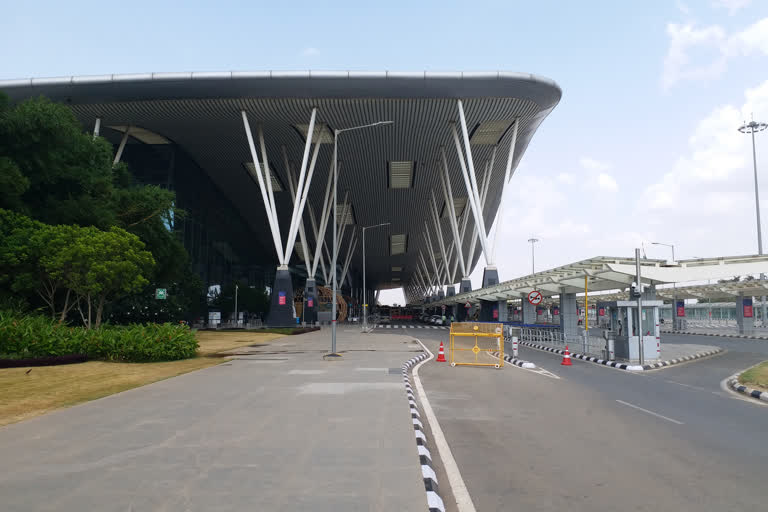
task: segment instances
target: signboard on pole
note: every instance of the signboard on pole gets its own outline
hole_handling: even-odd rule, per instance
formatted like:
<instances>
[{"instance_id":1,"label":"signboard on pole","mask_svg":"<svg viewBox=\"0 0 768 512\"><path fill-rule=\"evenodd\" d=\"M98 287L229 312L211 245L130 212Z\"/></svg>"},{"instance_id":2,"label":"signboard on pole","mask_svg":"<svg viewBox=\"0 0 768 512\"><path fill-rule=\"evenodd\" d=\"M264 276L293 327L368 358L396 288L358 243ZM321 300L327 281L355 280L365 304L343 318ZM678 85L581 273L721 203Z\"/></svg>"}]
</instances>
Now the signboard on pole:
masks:
<instances>
[{"instance_id":1,"label":"signboard on pole","mask_svg":"<svg viewBox=\"0 0 768 512\"><path fill-rule=\"evenodd\" d=\"M528 302L533 305L538 305L542 303L543 298L542 294L538 291L534 290L529 293L527 297Z\"/></svg>"},{"instance_id":2,"label":"signboard on pole","mask_svg":"<svg viewBox=\"0 0 768 512\"><path fill-rule=\"evenodd\" d=\"M156 288L155 298L160 300L164 300L167 299L167 290L164 288Z\"/></svg>"},{"instance_id":3,"label":"signboard on pole","mask_svg":"<svg viewBox=\"0 0 768 512\"><path fill-rule=\"evenodd\" d=\"M281 305L285 305L286 303L286 294L284 291L280 291L278 294L278 304Z\"/></svg>"},{"instance_id":4,"label":"signboard on pole","mask_svg":"<svg viewBox=\"0 0 768 512\"><path fill-rule=\"evenodd\" d=\"M312 307L314 306L314 301L312 297L310 297L307 302L307 306L311 308Z\"/></svg>"},{"instance_id":5,"label":"signboard on pole","mask_svg":"<svg viewBox=\"0 0 768 512\"><path fill-rule=\"evenodd\" d=\"M558 316L559 316L559 307L557 306L556 305L553 309L553 315Z\"/></svg>"},{"instance_id":6,"label":"signboard on pole","mask_svg":"<svg viewBox=\"0 0 768 512\"><path fill-rule=\"evenodd\" d=\"M746 318L752 318L753 316L753 303L752 298L747 298L743 299L743 317Z\"/></svg>"},{"instance_id":7,"label":"signboard on pole","mask_svg":"<svg viewBox=\"0 0 768 512\"><path fill-rule=\"evenodd\" d=\"M679 317L685 317L685 305L684 300L678 300L680 301L676 301L676 316Z\"/></svg>"},{"instance_id":8,"label":"signboard on pole","mask_svg":"<svg viewBox=\"0 0 768 512\"><path fill-rule=\"evenodd\" d=\"M598 316L605 316L605 309L604 307L600 307L598 310Z\"/></svg>"},{"instance_id":9,"label":"signboard on pole","mask_svg":"<svg viewBox=\"0 0 768 512\"><path fill-rule=\"evenodd\" d=\"M494 320L497 320L499 316L499 313L498 308L494 308L493 311L493 315L492 315Z\"/></svg>"},{"instance_id":10,"label":"signboard on pole","mask_svg":"<svg viewBox=\"0 0 768 512\"><path fill-rule=\"evenodd\" d=\"M470 309L471 307L471 306L470 302L466 302L465 307L466 309Z\"/></svg>"}]
</instances>

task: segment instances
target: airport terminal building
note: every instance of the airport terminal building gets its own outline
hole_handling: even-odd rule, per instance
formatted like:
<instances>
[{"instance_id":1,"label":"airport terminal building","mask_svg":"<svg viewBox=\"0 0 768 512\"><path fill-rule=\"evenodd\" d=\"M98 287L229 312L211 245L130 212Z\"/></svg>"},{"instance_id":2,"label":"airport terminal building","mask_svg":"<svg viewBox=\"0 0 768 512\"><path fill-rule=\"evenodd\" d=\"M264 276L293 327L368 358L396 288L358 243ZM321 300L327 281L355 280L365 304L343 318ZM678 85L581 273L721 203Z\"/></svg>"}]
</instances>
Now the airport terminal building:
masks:
<instances>
[{"instance_id":1,"label":"airport terminal building","mask_svg":"<svg viewBox=\"0 0 768 512\"><path fill-rule=\"evenodd\" d=\"M503 193L537 128L560 101L561 89L552 80L528 74L507 72L257 72L157 73L8 80L0 80L0 89L14 101L42 95L69 106L85 129L114 143L116 160L126 162L141 181L173 189L188 216L174 226L190 254L194 268L209 287L234 280L272 288L271 325L292 323L294 307L305 321L317 321L331 283L335 247L341 314L363 303L364 287L370 302L376 290L402 287L410 304L467 290L470 273L484 252L488 263L483 286L499 282L493 262L495 250L487 236L498 211Z\"/></svg>"}]
</instances>

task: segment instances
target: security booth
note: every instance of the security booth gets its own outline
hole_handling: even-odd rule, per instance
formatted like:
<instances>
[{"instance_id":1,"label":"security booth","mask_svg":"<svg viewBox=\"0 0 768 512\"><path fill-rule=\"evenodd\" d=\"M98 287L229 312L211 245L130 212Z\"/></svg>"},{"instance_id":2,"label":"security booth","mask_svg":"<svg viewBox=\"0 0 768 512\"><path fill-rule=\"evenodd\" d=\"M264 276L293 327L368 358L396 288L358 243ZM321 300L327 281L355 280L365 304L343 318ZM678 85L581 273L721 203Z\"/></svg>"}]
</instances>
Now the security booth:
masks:
<instances>
[{"instance_id":1,"label":"security booth","mask_svg":"<svg viewBox=\"0 0 768 512\"><path fill-rule=\"evenodd\" d=\"M609 336L613 336L614 342L615 358L638 363L640 351L640 336L642 336L644 361L658 360L660 356L660 330L659 321L660 309L663 304L663 300L642 300L642 320L638 321L638 306L636 300L619 300L621 301L599 302L598 309L605 308L604 318L608 319L604 324Z\"/></svg>"}]
</instances>

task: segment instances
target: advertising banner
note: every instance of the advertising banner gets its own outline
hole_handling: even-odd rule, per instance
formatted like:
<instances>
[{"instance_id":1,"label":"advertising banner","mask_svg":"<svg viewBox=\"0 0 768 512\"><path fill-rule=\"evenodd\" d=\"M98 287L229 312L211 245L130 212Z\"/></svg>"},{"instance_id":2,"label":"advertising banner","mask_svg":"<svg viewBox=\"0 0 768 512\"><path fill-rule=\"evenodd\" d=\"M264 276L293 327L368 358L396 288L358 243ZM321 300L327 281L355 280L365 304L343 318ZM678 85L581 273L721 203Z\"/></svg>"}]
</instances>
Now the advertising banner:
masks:
<instances>
[{"instance_id":1,"label":"advertising banner","mask_svg":"<svg viewBox=\"0 0 768 512\"><path fill-rule=\"evenodd\" d=\"M285 305L286 303L286 294L284 291L280 291L278 295L278 301L279 305Z\"/></svg>"},{"instance_id":2,"label":"advertising banner","mask_svg":"<svg viewBox=\"0 0 768 512\"><path fill-rule=\"evenodd\" d=\"M684 300L678 300L680 301L676 301L676 313L677 317L685 317L685 305Z\"/></svg>"},{"instance_id":3,"label":"advertising banner","mask_svg":"<svg viewBox=\"0 0 768 512\"><path fill-rule=\"evenodd\" d=\"M752 318L753 316L753 303L752 298L747 298L743 299L743 317L746 318Z\"/></svg>"}]
</instances>

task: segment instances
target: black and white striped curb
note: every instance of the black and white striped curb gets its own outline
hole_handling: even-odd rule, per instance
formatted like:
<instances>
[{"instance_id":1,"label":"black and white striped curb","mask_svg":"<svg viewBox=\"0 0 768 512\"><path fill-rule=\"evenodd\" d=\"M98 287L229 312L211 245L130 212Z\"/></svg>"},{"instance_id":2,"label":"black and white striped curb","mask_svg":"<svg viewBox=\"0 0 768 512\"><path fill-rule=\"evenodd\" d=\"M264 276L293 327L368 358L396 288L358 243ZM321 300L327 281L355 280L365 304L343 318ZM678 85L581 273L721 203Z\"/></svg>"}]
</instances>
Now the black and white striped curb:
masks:
<instances>
[{"instance_id":1,"label":"black and white striped curb","mask_svg":"<svg viewBox=\"0 0 768 512\"><path fill-rule=\"evenodd\" d=\"M742 384L740 384L738 379L742 372L741 372L727 379L727 384L732 390L762 401L768 402L768 392L758 390L750 388Z\"/></svg>"},{"instance_id":2,"label":"black and white striped curb","mask_svg":"<svg viewBox=\"0 0 768 512\"><path fill-rule=\"evenodd\" d=\"M531 369L536 367L534 363L516 358L513 357L507 354L506 353L503 357L505 361L516 366L524 368ZM498 357L500 353L495 351L494 356Z\"/></svg>"},{"instance_id":3,"label":"black and white striped curb","mask_svg":"<svg viewBox=\"0 0 768 512\"><path fill-rule=\"evenodd\" d=\"M377 324L377 327L381 329L388 329L393 328L395 329L400 328L404 329L408 328L413 329L437 329L444 330L448 329L448 326L439 326L421 325L399 324L400 325L392 324Z\"/></svg>"},{"instance_id":4,"label":"black and white striped curb","mask_svg":"<svg viewBox=\"0 0 768 512\"><path fill-rule=\"evenodd\" d=\"M429 512L445 512L445 508L442 500L439 495L437 478L432 466L432 459L431 454L427 447L427 439L423 427L408 373L410 369L417 363L430 357L426 352L412 359L403 364L402 369L403 378L410 409L411 415L424 484L426 492Z\"/></svg>"},{"instance_id":5,"label":"black and white striped curb","mask_svg":"<svg viewBox=\"0 0 768 512\"><path fill-rule=\"evenodd\" d=\"M715 347L714 349L674 359L641 366L611 361L577 353L571 353L570 357L618 369L632 371L643 371L656 369L698 359L716 354L722 352L723 348ZM557 349L549 347L520 341L519 344L528 347L564 355L564 350Z\"/></svg>"},{"instance_id":6,"label":"black and white striped curb","mask_svg":"<svg viewBox=\"0 0 768 512\"><path fill-rule=\"evenodd\" d=\"M733 334L717 333L706 333L686 331L682 331L662 330L661 333L668 334L694 335L705 336L725 337L730 338L748 339L757 340L768 340L768 337L762 336L753 336Z\"/></svg>"}]
</instances>

